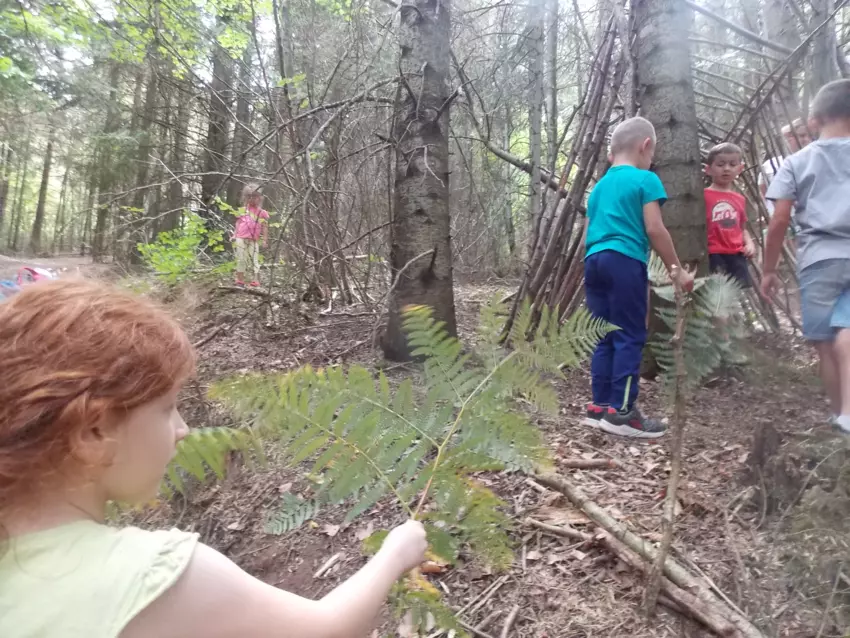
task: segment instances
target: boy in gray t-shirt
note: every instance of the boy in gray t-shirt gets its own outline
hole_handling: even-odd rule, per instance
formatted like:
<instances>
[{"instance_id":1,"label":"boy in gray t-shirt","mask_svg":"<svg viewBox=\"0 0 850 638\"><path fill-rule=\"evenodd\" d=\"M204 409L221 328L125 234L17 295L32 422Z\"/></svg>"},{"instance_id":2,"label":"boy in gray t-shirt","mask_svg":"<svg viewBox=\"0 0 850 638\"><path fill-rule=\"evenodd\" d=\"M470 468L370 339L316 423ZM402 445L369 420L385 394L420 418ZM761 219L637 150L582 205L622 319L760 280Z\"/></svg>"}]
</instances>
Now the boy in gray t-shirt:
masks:
<instances>
[{"instance_id":1,"label":"boy in gray t-shirt","mask_svg":"<svg viewBox=\"0 0 850 638\"><path fill-rule=\"evenodd\" d=\"M812 104L812 117L820 132L819 139L785 160L767 190L766 197L775 202L775 211L769 225L764 254L762 291L769 299L779 282L776 272L782 242L791 219L792 206L796 206L797 234L797 255L804 336L816 346L820 359L821 376L831 404L834 425L850 435L850 80L837 80L822 87Z\"/></svg>"}]
</instances>

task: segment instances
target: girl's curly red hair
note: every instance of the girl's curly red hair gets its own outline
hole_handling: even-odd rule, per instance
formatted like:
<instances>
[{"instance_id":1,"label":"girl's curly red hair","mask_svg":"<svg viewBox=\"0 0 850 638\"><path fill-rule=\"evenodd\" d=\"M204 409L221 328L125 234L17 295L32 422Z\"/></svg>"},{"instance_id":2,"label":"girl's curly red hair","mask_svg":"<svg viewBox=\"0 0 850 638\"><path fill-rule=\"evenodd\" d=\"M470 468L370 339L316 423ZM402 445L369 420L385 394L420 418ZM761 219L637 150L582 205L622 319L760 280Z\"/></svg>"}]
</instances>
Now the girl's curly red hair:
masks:
<instances>
[{"instance_id":1,"label":"girl's curly red hair","mask_svg":"<svg viewBox=\"0 0 850 638\"><path fill-rule=\"evenodd\" d=\"M186 335L176 321L154 303L102 283L75 279L41 282L25 288L12 299L0 305L0 523L6 509L26 502L27 497L56 484L74 456L75 441L83 428L164 395L194 371L194 352Z\"/></svg>"}]
</instances>

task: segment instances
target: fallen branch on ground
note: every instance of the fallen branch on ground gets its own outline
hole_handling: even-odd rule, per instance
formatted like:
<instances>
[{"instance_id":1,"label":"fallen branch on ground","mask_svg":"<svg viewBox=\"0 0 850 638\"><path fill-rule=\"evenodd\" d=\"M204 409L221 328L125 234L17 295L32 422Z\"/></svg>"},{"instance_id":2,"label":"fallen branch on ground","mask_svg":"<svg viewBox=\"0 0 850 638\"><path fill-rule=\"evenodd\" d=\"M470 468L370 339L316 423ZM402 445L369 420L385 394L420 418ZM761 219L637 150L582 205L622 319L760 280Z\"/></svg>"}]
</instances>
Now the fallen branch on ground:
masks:
<instances>
[{"instance_id":1,"label":"fallen branch on ground","mask_svg":"<svg viewBox=\"0 0 850 638\"><path fill-rule=\"evenodd\" d=\"M659 595L657 600L663 604L672 602L671 608L700 622L719 636L729 637L741 634L726 618L692 594L674 584L667 577L660 580L660 590L664 595ZM646 574L650 569L647 562L621 542L606 532L601 532L599 539L606 547L626 564Z\"/></svg>"},{"instance_id":2,"label":"fallen branch on ground","mask_svg":"<svg viewBox=\"0 0 850 638\"><path fill-rule=\"evenodd\" d=\"M549 473L535 475L535 479L543 485L560 492L592 519L596 524L645 560L650 562L656 559L657 551L652 544L631 531L628 527L614 519L608 512L586 496L574 485L559 475ZM706 605L716 615L727 619L744 638L765 638L764 634L748 619L719 600L706 583L692 575L688 570L672 558L668 556L664 562L664 574L677 586L689 592Z\"/></svg>"},{"instance_id":3,"label":"fallen branch on ground","mask_svg":"<svg viewBox=\"0 0 850 638\"><path fill-rule=\"evenodd\" d=\"M550 525L531 518L526 518L525 523L530 526L553 535L578 541L586 541L588 542L593 540L593 535L570 528L559 526Z\"/></svg>"},{"instance_id":4,"label":"fallen branch on ground","mask_svg":"<svg viewBox=\"0 0 850 638\"><path fill-rule=\"evenodd\" d=\"M520 605L515 605L512 609L504 625L501 633L499 638L507 638L520 610Z\"/></svg>"},{"instance_id":5,"label":"fallen branch on ground","mask_svg":"<svg viewBox=\"0 0 850 638\"><path fill-rule=\"evenodd\" d=\"M613 459L591 459L570 458L558 460L558 465L565 468L574 469L614 469L620 467L620 463Z\"/></svg>"},{"instance_id":6,"label":"fallen branch on ground","mask_svg":"<svg viewBox=\"0 0 850 638\"><path fill-rule=\"evenodd\" d=\"M267 298L270 296L268 292L255 288L235 286L219 286L215 289L221 292L228 292L233 293L238 292L263 298Z\"/></svg>"}]
</instances>

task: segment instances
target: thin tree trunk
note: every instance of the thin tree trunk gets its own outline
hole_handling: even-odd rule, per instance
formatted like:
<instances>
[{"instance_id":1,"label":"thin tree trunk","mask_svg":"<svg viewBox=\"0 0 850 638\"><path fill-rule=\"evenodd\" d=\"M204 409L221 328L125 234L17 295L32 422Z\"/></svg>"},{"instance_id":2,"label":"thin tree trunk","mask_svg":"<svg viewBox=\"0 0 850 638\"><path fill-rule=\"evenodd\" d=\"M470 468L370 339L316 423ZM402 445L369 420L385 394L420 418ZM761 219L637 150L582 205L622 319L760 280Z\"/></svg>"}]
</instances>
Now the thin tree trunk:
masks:
<instances>
[{"instance_id":1,"label":"thin tree trunk","mask_svg":"<svg viewBox=\"0 0 850 638\"><path fill-rule=\"evenodd\" d=\"M176 121L172 129L171 170L177 178L172 176L169 183L167 205L169 212L163 221L161 228L166 231L175 229L179 227L184 203L183 185L180 177L185 170L186 152L190 114L190 103L188 99L188 95L184 95L181 89L182 85L178 84L175 89L175 97L177 105Z\"/></svg>"},{"instance_id":2,"label":"thin tree trunk","mask_svg":"<svg viewBox=\"0 0 850 638\"><path fill-rule=\"evenodd\" d=\"M688 34L692 21L692 11L680 0L632 0L637 32L637 81L641 114L654 124L657 135L657 145L654 161L657 173L666 188L668 198L663 210L665 223L673 239L682 264L700 265L701 271L707 270L706 234L698 127L693 91Z\"/></svg>"},{"instance_id":3,"label":"thin tree trunk","mask_svg":"<svg viewBox=\"0 0 850 638\"><path fill-rule=\"evenodd\" d=\"M402 326L402 310L409 304L430 305L436 319L444 321L449 334L456 335L457 331L454 303L449 198L449 162L450 96L448 91L451 23L449 1L413 0L399 7L401 25L399 66L402 73L396 99L394 137L397 141L394 213L390 257L393 280L389 301L389 323L382 343L385 356L392 360L409 360L411 353Z\"/></svg>"},{"instance_id":4,"label":"thin tree trunk","mask_svg":"<svg viewBox=\"0 0 850 638\"><path fill-rule=\"evenodd\" d=\"M158 104L159 84L159 70L154 53L149 57L150 69L150 76L146 87L143 116L141 117L138 131L140 140L137 156L137 170L135 180L135 191L132 202L131 220L129 226L127 254L132 263L140 263L140 256L136 247L139 242L143 242L145 238L144 231L149 211L147 204L150 200L150 194L148 188L148 178L155 147L152 132L152 124L155 118Z\"/></svg>"},{"instance_id":5,"label":"thin tree trunk","mask_svg":"<svg viewBox=\"0 0 850 638\"><path fill-rule=\"evenodd\" d=\"M241 173L244 166L242 155L246 148L249 137L248 131L250 124L250 88L252 56L250 47L246 47L242 60L239 66L239 77L236 102L236 122L233 135L233 141L231 153L232 163L235 173ZM234 208L238 208L240 204L240 195L244 182L237 178L229 181L227 191L227 203Z\"/></svg>"},{"instance_id":6,"label":"thin tree trunk","mask_svg":"<svg viewBox=\"0 0 850 638\"><path fill-rule=\"evenodd\" d=\"M549 17L546 35L546 74L548 94L547 111L547 125L546 129L547 143L547 165L550 175L554 176L557 162L558 120L558 29L559 23L558 6L558 0L548 0L548 7Z\"/></svg>"},{"instance_id":7,"label":"thin tree trunk","mask_svg":"<svg viewBox=\"0 0 850 638\"><path fill-rule=\"evenodd\" d=\"M233 97L231 87L233 83L232 60L222 46L214 43L212 52L213 68L213 75L210 87L209 108L209 119L204 157L204 175L202 179L202 193L201 198L206 208L206 215L209 219L218 214L215 200L219 195L224 184L224 172L229 155L228 151L230 112ZM218 17L218 28L225 28L230 17L223 15Z\"/></svg>"},{"instance_id":8,"label":"thin tree trunk","mask_svg":"<svg viewBox=\"0 0 850 638\"><path fill-rule=\"evenodd\" d=\"M91 250L93 243L92 229L93 213L95 208L97 193L97 186L98 182L95 167L99 164L95 155L92 165L89 169L90 173L88 177L87 193L85 201L85 218L80 238L80 255L85 257L86 249L86 245Z\"/></svg>"},{"instance_id":9,"label":"thin tree trunk","mask_svg":"<svg viewBox=\"0 0 850 638\"><path fill-rule=\"evenodd\" d=\"M771 41L776 42L790 49L796 48L800 42L800 35L798 23L787 0L764 0L762 15L764 20L764 30L766 38ZM773 100L777 113L783 112L776 102L780 101L784 102L793 119L800 116L801 112L796 90L791 74L787 74L782 80ZM790 122L782 122L779 127L785 124L790 124Z\"/></svg>"},{"instance_id":10,"label":"thin tree trunk","mask_svg":"<svg viewBox=\"0 0 850 638\"><path fill-rule=\"evenodd\" d=\"M115 175L112 164L114 155L112 147L113 143L110 137L117 131L120 121L118 95L120 71L118 64L110 61L109 76L109 101L106 120L103 131L103 141L99 152L97 175L92 176L93 180L97 178L97 188L91 190L97 192L97 210L94 233L92 240L92 253L94 261L100 261L104 258L106 251L106 235L109 223L109 214L112 207L113 188L115 183ZM137 80L141 81L137 74Z\"/></svg>"},{"instance_id":11,"label":"thin tree trunk","mask_svg":"<svg viewBox=\"0 0 850 638\"><path fill-rule=\"evenodd\" d=\"M5 152L2 156L2 175L0 175L0 235L1 237L6 213L8 197L10 188L11 172L13 154L12 143L7 143Z\"/></svg>"},{"instance_id":12,"label":"thin tree trunk","mask_svg":"<svg viewBox=\"0 0 850 638\"><path fill-rule=\"evenodd\" d=\"M66 227L65 214L68 184L70 169L66 168L62 180L60 190L60 195L54 223L54 229L50 252L53 253L57 251L61 253L63 249L63 240Z\"/></svg>"},{"instance_id":13,"label":"thin tree trunk","mask_svg":"<svg viewBox=\"0 0 850 638\"><path fill-rule=\"evenodd\" d=\"M815 35L812 44L812 61L811 86L813 95L825 84L840 77L840 71L838 67L836 53L837 46L834 22L833 20ZM834 8L834 0L811 0L812 11L810 29L814 29L829 17Z\"/></svg>"},{"instance_id":14,"label":"thin tree trunk","mask_svg":"<svg viewBox=\"0 0 850 638\"><path fill-rule=\"evenodd\" d=\"M17 252L22 219L24 211L23 206L27 182L29 164L32 138L32 128L29 128L22 158L21 166L17 182L17 200L14 211L14 218L11 223L9 244L13 252Z\"/></svg>"},{"instance_id":15,"label":"thin tree trunk","mask_svg":"<svg viewBox=\"0 0 850 638\"><path fill-rule=\"evenodd\" d=\"M504 171L503 180L504 196L503 194L504 222L504 226L510 259L513 260L516 253L516 234L513 215L512 198L513 200L512 167L508 162L502 162ZM506 102L504 107L505 115L503 145L505 149L510 150L510 143L512 128L511 106Z\"/></svg>"},{"instance_id":16,"label":"thin tree trunk","mask_svg":"<svg viewBox=\"0 0 850 638\"><path fill-rule=\"evenodd\" d=\"M46 199L52 163L53 149L54 144L53 131L50 130L43 165L41 180L36 211L30 238L30 251L35 255L39 255L42 250L42 233L45 215Z\"/></svg>"},{"instance_id":17,"label":"thin tree trunk","mask_svg":"<svg viewBox=\"0 0 850 638\"><path fill-rule=\"evenodd\" d=\"M541 201L540 170L542 151L542 116L544 101L544 24L546 0L536 0L531 7L527 40L530 46L529 61L529 146L531 170L528 192L528 228L535 228L538 222L537 217L542 214ZM530 257L534 252L535 246L530 244L527 249Z\"/></svg>"},{"instance_id":18,"label":"thin tree trunk","mask_svg":"<svg viewBox=\"0 0 850 638\"><path fill-rule=\"evenodd\" d=\"M557 164L558 134L558 44L558 6L558 0L547 0L546 51L546 82L547 116L546 125L547 159L546 165L550 175L554 177ZM549 189L542 189L541 211L548 211L548 205Z\"/></svg>"}]
</instances>

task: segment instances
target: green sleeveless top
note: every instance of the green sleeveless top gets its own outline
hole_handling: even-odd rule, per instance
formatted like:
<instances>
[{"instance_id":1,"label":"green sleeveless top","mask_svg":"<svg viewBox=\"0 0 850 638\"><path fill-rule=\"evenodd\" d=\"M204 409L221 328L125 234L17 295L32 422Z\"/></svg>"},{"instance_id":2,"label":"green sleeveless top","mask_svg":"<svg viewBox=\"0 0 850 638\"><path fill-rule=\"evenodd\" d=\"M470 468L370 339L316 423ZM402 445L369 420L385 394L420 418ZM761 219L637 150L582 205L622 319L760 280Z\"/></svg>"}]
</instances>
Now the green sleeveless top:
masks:
<instances>
[{"instance_id":1,"label":"green sleeveless top","mask_svg":"<svg viewBox=\"0 0 850 638\"><path fill-rule=\"evenodd\" d=\"M81 521L14 538L0 545L0 637L9 638L116 638L132 619L172 585L187 567L197 542L197 535L176 530L151 532L132 527L118 529L88 521Z\"/></svg>"}]
</instances>

